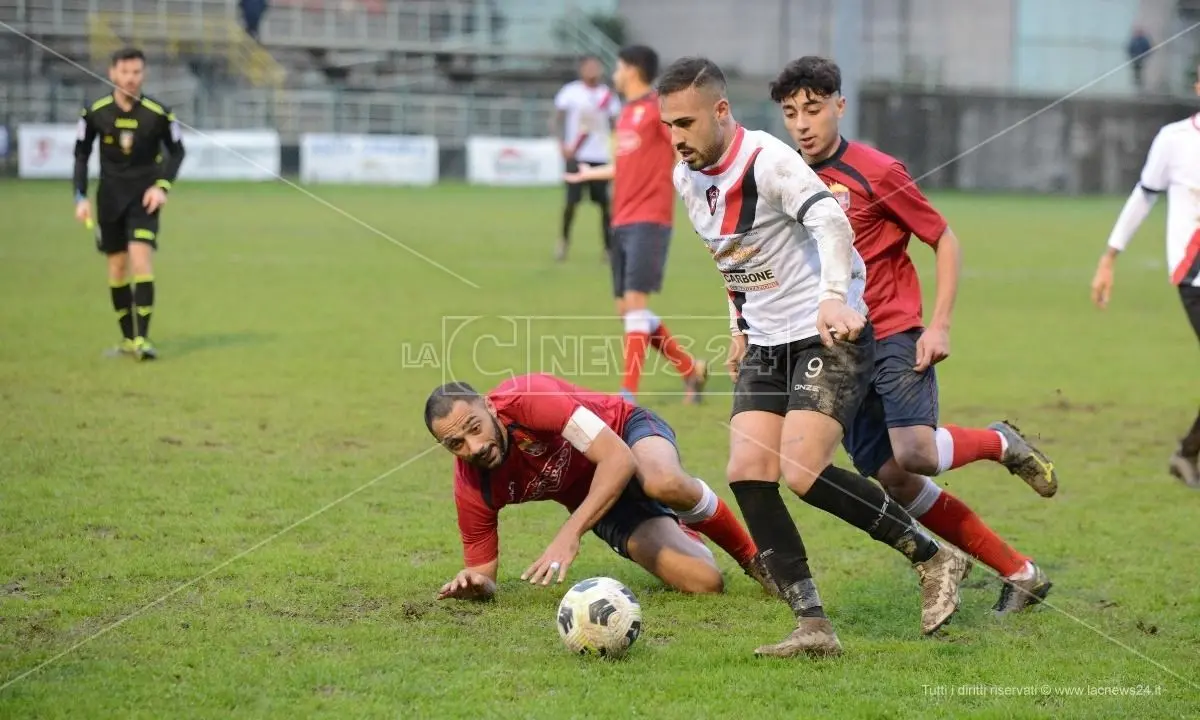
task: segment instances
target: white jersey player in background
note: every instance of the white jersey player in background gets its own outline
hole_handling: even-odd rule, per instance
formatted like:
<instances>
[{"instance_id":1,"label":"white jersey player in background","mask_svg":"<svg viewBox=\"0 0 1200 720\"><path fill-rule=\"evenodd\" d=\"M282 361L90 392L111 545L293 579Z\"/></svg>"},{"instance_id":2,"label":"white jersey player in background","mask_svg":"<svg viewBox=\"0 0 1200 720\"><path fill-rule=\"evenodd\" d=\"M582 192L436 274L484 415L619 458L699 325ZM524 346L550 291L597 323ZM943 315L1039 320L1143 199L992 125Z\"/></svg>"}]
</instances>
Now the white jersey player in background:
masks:
<instances>
[{"instance_id":1,"label":"white jersey player in background","mask_svg":"<svg viewBox=\"0 0 1200 720\"><path fill-rule=\"evenodd\" d=\"M662 119L683 162L674 171L674 184L685 202L692 223L714 257L727 285L734 334L730 356L737 365L727 477L761 556L796 617L797 628L781 643L759 647L757 655L783 656L840 654L840 642L823 610L800 536L777 488L780 475L805 502L830 513L903 553L919 572L922 596L922 632L930 635L948 621L960 602L958 588L970 565L959 553L940 546L875 484L858 474L830 465L837 448L873 380L874 340L862 297L866 278L863 262L854 249L851 225L838 203L797 152L772 135L739 127L732 115L722 71L706 58L683 58L666 69L657 82Z\"/></svg>"},{"instance_id":2,"label":"white jersey player in background","mask_svg":"<svg viewBox=\"0 0 1200 720\"><path fill-rule=\"evenodd\" d=\"M581 164L597 166L609 164L610 158L610 139L615 119L620 114L621 105L617 93L602 82L604 69L599 59L590 56L582 59L579 69L579 79L568 83L559 90L554 100L556 111L552 117L552 133L560 144L568 173L578 173ZM561 262L566 259L576 207L582 200L585 186L593 203L597 205L601 213L601 228L604 251L601 258L607 262L610 246L610 228L611 220L609 190L609 180L595 179L582 183L566 184L566 198L556 259Z\"/></svg>"},{"instance_id":3,"label":"white jersey player in background","mask_svg":"<svg viewBox=\"0 0 1200 720\"><path fill-rule=\"evenodd\" d=\"M1200 220L1200 137L1200 113L1189 118L1163 126L1154 139L1139 180L1112 229L1105 252L1101 257L1092 282L1092 299L1099 308L1106 308L1111 295L1116 257L1125 249L1161 194L1167 193L1168 209L1166 248L1168 270L1171 283L1177 286L1187 315L1200 340ZM1191 487L1200 488L1200 412L1169 462L1169 472ZM1194 89L1200 96L1200 79Z\"/></svg>"}]
</instances>

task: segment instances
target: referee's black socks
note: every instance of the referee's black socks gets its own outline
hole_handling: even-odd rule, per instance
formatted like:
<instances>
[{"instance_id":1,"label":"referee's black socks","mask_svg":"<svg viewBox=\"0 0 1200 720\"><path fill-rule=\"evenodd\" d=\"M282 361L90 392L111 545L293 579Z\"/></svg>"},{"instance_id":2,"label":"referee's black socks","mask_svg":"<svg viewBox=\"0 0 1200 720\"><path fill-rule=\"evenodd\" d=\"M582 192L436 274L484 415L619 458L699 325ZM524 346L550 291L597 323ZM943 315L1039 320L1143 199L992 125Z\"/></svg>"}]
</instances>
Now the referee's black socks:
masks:
<instances>
[{"instance_id":1,"label":"referee's black socks","mask_svg":"<svg viewBox=\"0 0 1200 720\"><path fill-rule=\"evenodd\" d=\"M154 279L152 275L136 275L134 279L132 295L132 302L136 316L135 336L148 339L150 322L153 310L155 292Z\"/></svg>"},{"instance_id":2,"label":"referee's black socks","mask_svg":"<svg viewBox=\"0 0 1200 720\"><path fill-rule=\"evenodd\" d=\"M129 281L125 280L115 281L110 279L110 292L113 308L116 313L121 331L124 339L132 341L135 336L133 315L132 317L133 293Z\"/></svg>"},{"instance_id":3,"label":"referee's black socks","mask_svg":"<svg viewBox=\"0 0 1200 720\"><path fill-rule=\"evenodd\" d=\"M747 526L767 569L797 618L806 617L826 617L807 561L806 551L796 525L792 519L780 494L777 482L747 480L730 484Z\"/></svg>"},{"instance_id":4,"label":"referee's black socks","mask_svg":"<svg viewBox=\"0 0 1200 720\"><path fill-rule=\"evenodd\" d=\"M889 498L879 486L859 474L830 465L823 470L807 493L801 497L804 502L827 512L866 532L874 539L893 547L914 563L927 561L938 552L938 545L928 533L916 523L903 507Z\"/></svg>"}]
</instances>

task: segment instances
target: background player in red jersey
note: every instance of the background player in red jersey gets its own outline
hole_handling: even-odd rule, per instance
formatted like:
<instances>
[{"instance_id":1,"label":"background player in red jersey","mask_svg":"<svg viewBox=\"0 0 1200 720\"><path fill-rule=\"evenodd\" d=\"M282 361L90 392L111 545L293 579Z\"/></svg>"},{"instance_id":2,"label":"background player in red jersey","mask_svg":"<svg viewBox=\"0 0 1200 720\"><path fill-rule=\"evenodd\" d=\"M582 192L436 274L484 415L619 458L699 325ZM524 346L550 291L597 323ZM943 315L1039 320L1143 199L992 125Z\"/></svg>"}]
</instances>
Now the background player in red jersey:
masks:
<instances>
[{"instance_id":1,"label":"background player in red jersey","mask_svg":"<svg viewBox=\"0 0 1200 720\"><path fill-rule=\"evenodd\" d=\"M919 190L901 162L879 151L842 138L837 124L845 109L839 66L826 58L807 56L788 64L771 86L772 99L782 106L786 127L804 159L823 180L845 210L855 233L855 245L867 267L866 300L877 340L875 382L843 443L860 471L878 479L922 524L996 570L1006 581L995 610L1002 613L1020 610L1044 597L1052 584L1031 560L1008 545L965 504L936 485L929 477L974 461L989 460L1004 465L1044 497L1052 496L1058 488L1054 465L1010 424L998 421L985 430L938 424L938 389L934 365L950 355L949 334L960 266L960 244L945 220ZM920 280L907 251L912 235L935 250L937 295L930 325L923 326Z\"/></svg>"},{"instance_id":2,"label":"background player in red jersey","mask_svg":"<svg viewBox=\"0 0 1200 720\"><path fill-rule=\"evenodd\" d=\"M651 411L631 405L618 396L588 391L551 375L532 374L506 381L484 396L465 383L450 383L433 390L425 405L425 423L440 444L456 456L454 493L466 567L440 589L439 598L482 598L495 594L498 563L498 513L505 505L544 500L557 501L572 513L545 551L520 577L543 585L564 580L584 534L590 529L621 555L631 559L675 589L687 592L721 592L724 583L711 553L692 531L703 533L734 557L746 572L769 589L752 539L726 504L704 482L683 471L671 427Z\"/></svg>"},{"instance_id":3,"label":"background player in red jersey","mask_svg":"<svg viewBox=\"0 0 1200 720\"><path fill-rule=\"evenodd\" d=\"M648 295L661 291L671 235L675 203L671 172L677 160L668 130L661 123L657 97L650 85L658 73L659 59L657 53L647 46L631 46L620 49L612 83L625 101L616 126L617 146L614 164L585 168L566 177L568 183L615 180L610 252L613 288L617 312L624 322L624 360L622 395L632 403L636 398L647 346L662 352L685 380L685 403L698 402L708 374L705 362L694 358L676 341L660 318L648 308Z\"/></svg>"}]
</instances>

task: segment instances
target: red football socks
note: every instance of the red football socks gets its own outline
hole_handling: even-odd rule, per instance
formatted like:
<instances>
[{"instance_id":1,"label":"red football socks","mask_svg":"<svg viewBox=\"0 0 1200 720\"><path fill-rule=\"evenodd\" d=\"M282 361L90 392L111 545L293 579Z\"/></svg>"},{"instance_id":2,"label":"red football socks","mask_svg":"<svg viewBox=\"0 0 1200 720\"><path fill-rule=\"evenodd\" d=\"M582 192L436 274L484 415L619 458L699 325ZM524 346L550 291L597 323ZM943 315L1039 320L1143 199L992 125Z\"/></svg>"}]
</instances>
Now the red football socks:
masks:
<instances>
[{"instance_id":1,"label":"red football socks","mask_svg":"<svg viewBox=\"0 0 1200 720\"><path fill-rule=\"evenodd\" d=\"M661 321L650 337L650 344L667 358L682 377L687 378L695 371L695 361L691 354L681 347Z\"/></svg>"},{"instance_id":2,"label":"red football socks","mask_svg":"<svg viewBox=\"0 0 1200 720\"><path fill-rule=\"evenodd\" d=\"M951 425L947 425L942 427L949 435L953 443L952 461L949 467L942 470L958 468L964 465L981 460L1001 461L1002 457L1003 446L1000 434L996 430L967 428Z\"/></svg>"},{"instance_id":3,"label":"red football socks","mask_svg":"<svg viewBox=\"0 0 1200 720\"><path fill-rule=\"evenodd\" d=\"M633 395L637 394L643 365L650 337L647 333L639 332L627 332L624 336L624 365L622 385L622 389Z\"/></svg>"},{"instance_id":4,"label":"red football socks","mask_svg":"<svg viewBox=\"0 0 1200 720\"><path fill-rule=\"evenodd\" d=\"M743 566L749 563L757 551L756 545L746 529L742 525L736 516L724 501L718 498L716 510L710 517L704 520L690 523L687 526L703 534L709 538Z\"/></svg>"},{"instance_id":5,"label":"red football socks","mask_svg":"<svg viewBox=\"0 0 1200 720\"><path fill-rule=\"evenodd\" d=\"M933 532L995 570L1003 577L1009 577L1021 571L1030 559L1013 548L985 524L982 519L959 499L943 490L931 509L917 519Z\"/></svg>"}]
</instances>

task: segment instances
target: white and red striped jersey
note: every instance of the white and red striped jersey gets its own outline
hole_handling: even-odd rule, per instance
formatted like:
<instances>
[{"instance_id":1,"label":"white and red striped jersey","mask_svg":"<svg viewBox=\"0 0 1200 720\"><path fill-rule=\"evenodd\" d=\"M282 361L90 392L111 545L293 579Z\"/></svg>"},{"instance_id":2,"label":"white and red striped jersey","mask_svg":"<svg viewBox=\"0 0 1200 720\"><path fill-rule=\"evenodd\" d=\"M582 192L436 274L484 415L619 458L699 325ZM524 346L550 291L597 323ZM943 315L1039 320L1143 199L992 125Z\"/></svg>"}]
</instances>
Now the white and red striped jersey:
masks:
<instances>
[{"instance_id":1,"label":"white and red striped jersey","mask_svg":"<svg viewBox=\"0 0 1200 720\"><path fill-rule=\"evenodd\" d=\"M706 244L724 278L729 298L732 332L745 334L751 344L767 346L780 345L817 336L816 317L820 301L837 297L865 316L867 309L862 297L867 276L863 261L853 246L853 232L841 206L795 150L765 131L749 131L739 126L729 149L717 165L695 172L681 162L674 171L674 181L696 231Z\"/></svg>"},{"instance_id":2,"label":"white and red striped jersey","mask_svg":"<svg viewBox=\"0 0 1200 720\"><path fill-rule=\"evenodd\" d=\"M1200 113L1190 118L1163 126L1152 143L1139 182L1111 233L1108 245L1119 251L1123 251L1159 195L1166 193L1168 202L1166 245L1168 271L1172 284L1184 286L1200 286Z\"/></svg>"},{"instance_id":3,"label":"white and red striped jersey","mask_svg":"<svg viewBox=\"0 0 1200 720\"><path fill-rule=\"evenodd\" d=\"M607 164L610 159L611 120L619 115L622 105L615 92L605 85L589 86L579 79L565 84L554 97L555 108L565 113L564 141L573 147L576 161L592 164Z\"/></svg>"}]
</instances>

